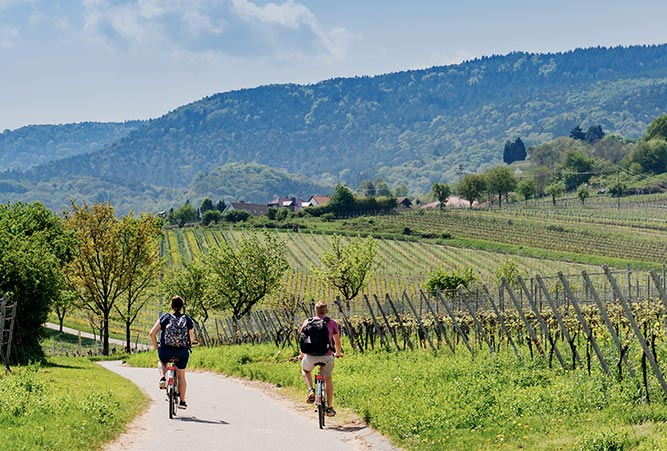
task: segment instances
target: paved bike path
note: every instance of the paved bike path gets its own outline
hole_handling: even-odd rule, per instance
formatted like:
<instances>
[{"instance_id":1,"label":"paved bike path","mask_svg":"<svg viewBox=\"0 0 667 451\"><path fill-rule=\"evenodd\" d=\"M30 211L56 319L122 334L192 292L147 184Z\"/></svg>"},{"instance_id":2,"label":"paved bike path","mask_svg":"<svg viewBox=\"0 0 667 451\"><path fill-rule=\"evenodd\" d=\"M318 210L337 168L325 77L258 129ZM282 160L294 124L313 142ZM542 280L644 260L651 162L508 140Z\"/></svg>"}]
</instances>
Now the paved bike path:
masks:
<instances>
[{"instance_id":1,"label":"paved bike path","mask_svg":"<svg viewBox=\"0 0 667 451\"><path fill-rule=\"evenodd\" d=\"M310 451L319 447L332 451L352 451L367 450L390 451L397 450L388 440L362 423L342 424L338 417L328 419L327 429L318 429L316 412L313 407L306 404L299 405L285 398L234 379L208 372L188 371L187 411L179 410L177 418L170 420L163 390L157 389L158 370L125 366L119 361L99 362L104 367L121 375L138 386L151 397L151 404L147 411L133 422L126 433L106 447L103 451L161 451L190 449L197 451L239 450L268 451Z\"/></svg>"}]
</instances>

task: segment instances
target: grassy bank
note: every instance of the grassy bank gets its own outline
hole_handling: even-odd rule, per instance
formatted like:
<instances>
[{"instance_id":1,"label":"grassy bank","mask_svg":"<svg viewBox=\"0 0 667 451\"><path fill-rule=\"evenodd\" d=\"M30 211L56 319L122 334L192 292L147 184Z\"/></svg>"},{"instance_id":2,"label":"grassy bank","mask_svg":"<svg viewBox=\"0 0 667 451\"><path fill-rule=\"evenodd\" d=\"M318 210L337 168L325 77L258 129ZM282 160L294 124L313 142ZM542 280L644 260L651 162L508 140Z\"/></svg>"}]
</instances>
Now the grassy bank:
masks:
<instances>
[{"instance_id":1,"label":"grassy bank","mask_svg":"<svg viewBox=\"0 0 667 451\"><path fill-rule=\"evenodd\" d=\"M50 358L47 364L13 368L11 373L0 375L0 451L64 450L71 451L88 451L98 449L123 431L125 425L143 409L147 399L136 386L129 384L122 378L83 358Z\"/></svg>"},{"instance_id":2,"label":"grassy bank","mask_svg":"<svg viewBox=\"0 0 667 451\"><path fill-rule=\"evenodd\" d=\"M400 446L416 450L646 450L667 449L667 404L662 400L647 405L637 401L638 387L615 382L601 375L549 369L544 362L518 362L510 356L503 356L435 355L428 352L379 352L351 354L336 362L336 404L351 408L361 417ZM192 367L214 370L246 378L266 381L282 386L303 388L298 363L288 360L294 355L269 345L257 346L240 346L194 350L190 360ZM130 364L153 366L155 355L147 353L130 357Z\"/></svg>"}]
</instances>

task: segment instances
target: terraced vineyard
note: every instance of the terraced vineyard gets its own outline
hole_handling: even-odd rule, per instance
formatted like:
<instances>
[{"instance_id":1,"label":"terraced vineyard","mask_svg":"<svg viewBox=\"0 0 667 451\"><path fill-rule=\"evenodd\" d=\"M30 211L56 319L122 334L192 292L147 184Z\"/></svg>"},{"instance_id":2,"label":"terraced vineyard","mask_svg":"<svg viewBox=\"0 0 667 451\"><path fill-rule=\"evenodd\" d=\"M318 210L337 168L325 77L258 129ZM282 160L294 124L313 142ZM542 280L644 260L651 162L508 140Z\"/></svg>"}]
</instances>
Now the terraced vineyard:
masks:
<instances>
[{"instance_id":1,"label":"terraced vineyard","mask_svg":"<svg viewBox=\"0 0 667 451\"><path fill-rule=\"evenodd\" d=\"M561 214L556 210L505 209L501 210L472 211L452 210L444 212L434 211L420 211L382 217L376 221L387 223L388 227L407 227L414 233L448 236L459 239L475 239L534 249L543 249L580 255L587 255L614 258L641 266L641 262L646 263L663 264L667 259L667 224L658 220L645 220L638 224L636 220L609 217L597 218Z\"/></svg>"},{"instance_id":2,"label":"terraced vineyard","mask_svg":"<svg viewBox=\"0 0 667 451\"><path fill-rule=\"evenodd\" d=\"M514 261L521 275L529 277L538 272L542 274L555 274L559 271L566 273L578 273L583 269L590 270L592 266L553 260L516 256L439 244L432 241L412 241L387 238L377 238L379 245L378 257L379 268L370 281L366 292L374 294L399 293L405 290L414 291L420 288L435 269L442 268L448 271L472 267L480 281L491 282L495 279L495 271L508 260ZM275 296L285 298L336 297L334 293L313 277L312 268L320 265L319 256L328 249L328 235L306 231L282 231L275 231L286 244L287 258L292 269L283 287ZM206 227L190 227L170 230L166 235L163 245L164 256L168 264L177 264L181 262L197 261L213 246L218 246L221 241L237 241L246 231L241 229Z\"/></svg>"}]
</instances>

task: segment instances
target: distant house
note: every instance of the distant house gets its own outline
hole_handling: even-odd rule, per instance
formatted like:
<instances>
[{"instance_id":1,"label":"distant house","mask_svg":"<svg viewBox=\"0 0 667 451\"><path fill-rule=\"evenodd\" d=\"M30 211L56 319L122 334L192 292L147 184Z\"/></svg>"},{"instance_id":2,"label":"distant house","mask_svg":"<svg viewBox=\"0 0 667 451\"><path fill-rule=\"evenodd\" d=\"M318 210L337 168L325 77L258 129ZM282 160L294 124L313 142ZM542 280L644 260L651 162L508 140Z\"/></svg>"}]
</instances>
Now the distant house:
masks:
<instances>
[{"instance_id":1,"label":"distant house","mask_svg":"<svg viewBox=\"0 0 667 451\"><path fill-rule=\"evenodd\" d=\"M308 201L303 204L303 207L310 206L316 206L323 205L329 202L331 198L330 196L314 195L310 197Z\"/></svg>"},{"instance_id":2,"label":"distant house","mask_svg":"<svg viewBox=\"0 0 667 451\"><path fill-rule=\"evenodd\" d=\"M419 207L422 209L426 210L430 210L439 209L440 207L440 201L435 201L425 204L423 204Z\"/></svg>"},{"instance_id":3,"label":"distant house","mask_svg":"<svg viewBox=\"0 0 667 451\"><path fill-rule=\"evenodd\" d=\"M290 211L295 212L299 210L303 207L304 201L300 199L293 197L289 198L285 197L278 197L272 201L267 204L267 207L280 208L288 208Z\"/></svg>"},{"instance_id":4,"label":"distant house","mask_svg":"<svg viewBox=\"0 0 667 451\"><path fill-rule=\"evenodd\" d=\"M410 209L413 207L412 203L409 198L405 197L398 197L397 200L398 207L404 209Z\"/></svg>"},{"instance_id":5,"label":"distant house","mask_svg":"<svg viewBox=\"0 0 667 451\"><path fill-rule=\"evenodd\" d=\"M223 213L232 210L237 210L246 211L252 215L250 216L261 216L266 214L267 210L267 206L263 204L248 203L243 200L242 201L228 203Z\"/></svg>"}]
</instances>

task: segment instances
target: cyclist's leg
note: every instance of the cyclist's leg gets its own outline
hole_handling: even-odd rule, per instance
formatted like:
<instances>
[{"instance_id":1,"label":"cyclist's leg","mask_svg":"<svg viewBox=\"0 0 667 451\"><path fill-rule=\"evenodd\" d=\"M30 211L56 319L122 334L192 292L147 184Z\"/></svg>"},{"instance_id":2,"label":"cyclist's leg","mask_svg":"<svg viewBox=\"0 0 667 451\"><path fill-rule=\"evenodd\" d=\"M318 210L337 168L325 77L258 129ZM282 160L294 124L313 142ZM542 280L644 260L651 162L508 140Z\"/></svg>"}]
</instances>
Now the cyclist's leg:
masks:
<instances>
[{"instance_id":1,"label":"cyclist's leg","mask_svg":"<svg viewBox=\"0 0 667 451\"><path fill-rule=\"evenodd\" d=\"M177 369L178 386L178 390L180 395L180 400L185 402L186 398L187 383L185 375L186 370L184 369Z\"/></svg>"},{"instance_id":2,"label":"cyclist's leg","mask_svg":"<svg viewBox=\"0 0 667 451\"><path fill-rule=\"evenodd\" d=\"M326 365L322 367L322 373L325 378L325 387L326 393L327 407L331 407L333 403L334 390L333 379L333 374L335 359L333 355L323 357L325 358Z\"/></svg>"},{"instance_id":3,"label":"cyclist's leg","mask_svg":"<svg viewBox=\"0 0 667 451\"><path fill-rule=\"evenodd\" d=\"M313 369L317 361L315 357L306 354L303 358L301 364L301 373L303 377L309 391L313 389L312 374Z\"/></svg>"},{"instance_id":4,"label":"cyclist's leg","mask_svg":"<svg viewBox=\"0 0 667 451\"><path fill-rule=\"evenodd\" d=\"M177 375L179 387L180 401L185 402L186 398L187 383L185 375L186 371L187 364L189 359L189 352L186 348L179 356L179 360L176 364L177 368Z\"/></svg>"}]
</instances>

